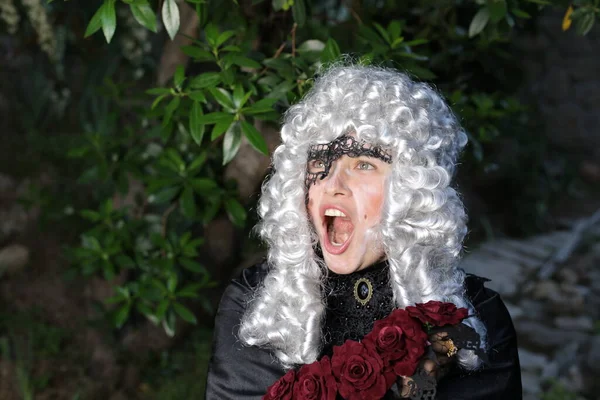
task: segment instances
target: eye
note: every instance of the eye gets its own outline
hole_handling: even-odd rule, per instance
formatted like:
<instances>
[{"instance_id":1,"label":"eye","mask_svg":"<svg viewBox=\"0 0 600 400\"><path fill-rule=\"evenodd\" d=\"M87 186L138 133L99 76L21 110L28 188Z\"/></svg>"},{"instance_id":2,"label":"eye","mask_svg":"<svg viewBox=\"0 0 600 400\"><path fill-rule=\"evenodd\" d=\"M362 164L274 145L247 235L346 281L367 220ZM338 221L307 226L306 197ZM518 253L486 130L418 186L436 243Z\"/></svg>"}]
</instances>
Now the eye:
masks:
<instances>
[{"instance_id":1,"label":"eye","mask_svg":"<svg viewBox=\"0 0 600 400\"><path fill-rule=\"evenodd\" d=\"M357 169L362 170L372 170L376 169L374 165L368 162L364 161L359 161L357 165Z\"/></svg>"},{"instance_id":2,"label":"eye","mask_svg":"<svg viewBox=\"0 0 600 400\"><path fill-rule=\"evenodd\" d=\"M316 159L308 162L308 172L315 173L321 172L325 170L325 164L322 160Z\"/></svg>"}]
</instances>

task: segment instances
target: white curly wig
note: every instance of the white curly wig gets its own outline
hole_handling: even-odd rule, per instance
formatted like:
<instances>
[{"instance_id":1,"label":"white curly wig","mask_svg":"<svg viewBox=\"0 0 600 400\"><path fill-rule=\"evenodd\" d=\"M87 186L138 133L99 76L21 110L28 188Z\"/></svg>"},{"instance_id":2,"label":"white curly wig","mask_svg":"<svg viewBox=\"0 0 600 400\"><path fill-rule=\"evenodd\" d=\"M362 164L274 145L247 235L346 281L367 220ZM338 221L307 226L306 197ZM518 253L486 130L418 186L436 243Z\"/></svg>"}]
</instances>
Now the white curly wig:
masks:
<instances>
[{"instance_id":1,"label":"white curly wig","mask_svg":"<svg viewBox=\"0 0 600 400\"><path fill-rule=\"evenodd\" d=\"M262 221L257 229L268 245L269 273L251 301L240 326L239 339L247 345L269 347L286 368L316 361L322 348L322 328L325 312L324 279L327 273L315 251L318 240L309 220L305 202L306 191L305 180L308 150L311 145L327 143L348 132L354 132L359 139L384 148L393 155L393 168L387 183L380 232L389 266L390 279L396 306L400 308L433 300L451 302L474 313L474 309L465 295L464 283L465 273L457 267L466 230L466 217L463 205L456 191L449 186L459 153L466 144L467 136L444 100L429 85L412 81L408 76L395 70L366 66L332 66L316 79L314 86L304 99L287 111L281 133L282 143L273 154L274 173L263 186L258 210ZM476 369L481 363L473 351L462 349L458 354L459 361L465 368ZM485 325L474 316L463 321L479 333L482 347L486 346Z\"/></svg>"}]
</instances>

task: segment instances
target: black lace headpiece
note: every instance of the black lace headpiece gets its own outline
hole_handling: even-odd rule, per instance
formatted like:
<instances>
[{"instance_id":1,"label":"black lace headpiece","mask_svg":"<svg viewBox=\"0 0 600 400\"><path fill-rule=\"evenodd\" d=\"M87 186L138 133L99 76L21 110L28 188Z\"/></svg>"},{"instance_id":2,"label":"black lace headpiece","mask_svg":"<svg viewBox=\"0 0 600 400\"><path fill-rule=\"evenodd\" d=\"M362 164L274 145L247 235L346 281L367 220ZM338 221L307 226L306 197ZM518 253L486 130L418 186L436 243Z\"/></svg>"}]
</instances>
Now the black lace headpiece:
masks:
<instances>
[{"instance_id":1,"label":"black lace headpiece","mask_svg":"<svg viewBox=\"0 0 600 400\"><path fill-rule=\"evenodd\" d=\"M392 164L392 156L380 146L375 146L363 141L360 141L348 134L345 134L326 144L320 144L314 145L309 148L308 159L308 163L317 160L323 162L323 170L316 172L307 171L305 183L307 188L316 183L317 179L323 180L329 174L333 162L345 155L354 158L364 156L379 159L389 164Z\"/></svg>"}]
</instances>

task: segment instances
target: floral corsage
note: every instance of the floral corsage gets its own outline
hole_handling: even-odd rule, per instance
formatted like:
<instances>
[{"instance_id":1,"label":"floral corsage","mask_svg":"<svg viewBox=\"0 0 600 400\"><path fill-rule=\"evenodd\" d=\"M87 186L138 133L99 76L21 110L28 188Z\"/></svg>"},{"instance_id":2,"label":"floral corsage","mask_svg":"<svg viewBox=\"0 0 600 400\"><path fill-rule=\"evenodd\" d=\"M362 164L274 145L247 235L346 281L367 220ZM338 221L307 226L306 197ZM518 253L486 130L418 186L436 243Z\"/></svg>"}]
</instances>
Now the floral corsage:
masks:
<instances>
[{"instance_id":1,"label":"floral corsage","mask_svg":"<svg viewBox=\"0 0 600 400\"><path fill-rule=\"evenodd\" d=\"M469 315L466 308L457 308L454 304L435 301L425 303L394 310L389 316L375 322L372 331L366 335L361 342L347 340L343 345L334 347L332 357L325 356L319 360L303 366L298 370L291 369L281 378L268 388L263 400L289 400L293 399L312 400L336 400L338 392L343 398L350 400L374 400L383 398L399 376L413 376L428 344L428 332L431 328L458 324Z\"/></svg>"}]
</instances>

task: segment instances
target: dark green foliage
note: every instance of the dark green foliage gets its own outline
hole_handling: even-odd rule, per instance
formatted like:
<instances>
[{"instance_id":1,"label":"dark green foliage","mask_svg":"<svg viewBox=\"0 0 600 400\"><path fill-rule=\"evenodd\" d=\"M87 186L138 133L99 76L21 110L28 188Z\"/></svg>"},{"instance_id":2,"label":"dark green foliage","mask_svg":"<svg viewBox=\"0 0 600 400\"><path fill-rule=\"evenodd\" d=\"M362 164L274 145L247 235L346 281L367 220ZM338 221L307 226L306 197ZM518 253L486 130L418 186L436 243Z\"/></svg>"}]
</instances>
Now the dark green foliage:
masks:
<instances>
[{"instance_id":1,"label":"dark green foliage","mask_svg":"<svg viewBox=\"0 0 600 400\"><path fill-rule=\"evenodd\" d=\"M353 2L304 0L242 1L186 0L199 19L199 33L180 49L190 59L189 66L178 65L168 85L160 86L133 71L154 72L157 64L164 34L149 35L137 47L148 43L152 49L134 64L120 40L138 29L156 33L159 19L171 39L180 34L181 14L175 1L107 0L78 5L55 1L47 8L66 34L57 64L47 64L47 87L69 86L74 94L63 110L47 116L42 110L55 110L54 105L32 95L36 102L17 101L22 118L15 129L28 133L35 152L59 168L64 190L44 194L44 188L32 187L29 203L44 199L44 214L76 234L79 241L67 251L73 264L83 275L99 275L108 280L120 275L124 280L108 303L118 305L109 313L116 328L121 328L136 313L163 327L172 336L177 318L196 324L196 313L187 306L211 309L205 290L215 285L199 252L206 226L222 212L238 227L244 228L248 217L234 185L223 178L224 167L235 158L244 139L258 152L268 154L267 144L255 122L278 123L284 110L307 92L321 64L339 61L341 54L353 54L353 62L394 67L433 84L446 95L469 132L471 143L465 162L465 171L481 171L496 161L487 152L507 136L523 144L528 140L514 133L527 131L528 122L523 108L512 96L519 81L514 71L497 67L512 63L508 40L511 30L535 17L544 4L556 4L565 10L568 3L526 0L362 1ZM571 17L580 33L588 32L598 13L597 1L578 1ZM27 31L17 38L26 43ZM81 64L83 73L71 75ZM48 132L62 132L47 138Z\"/></svg>"}]
</instances>

